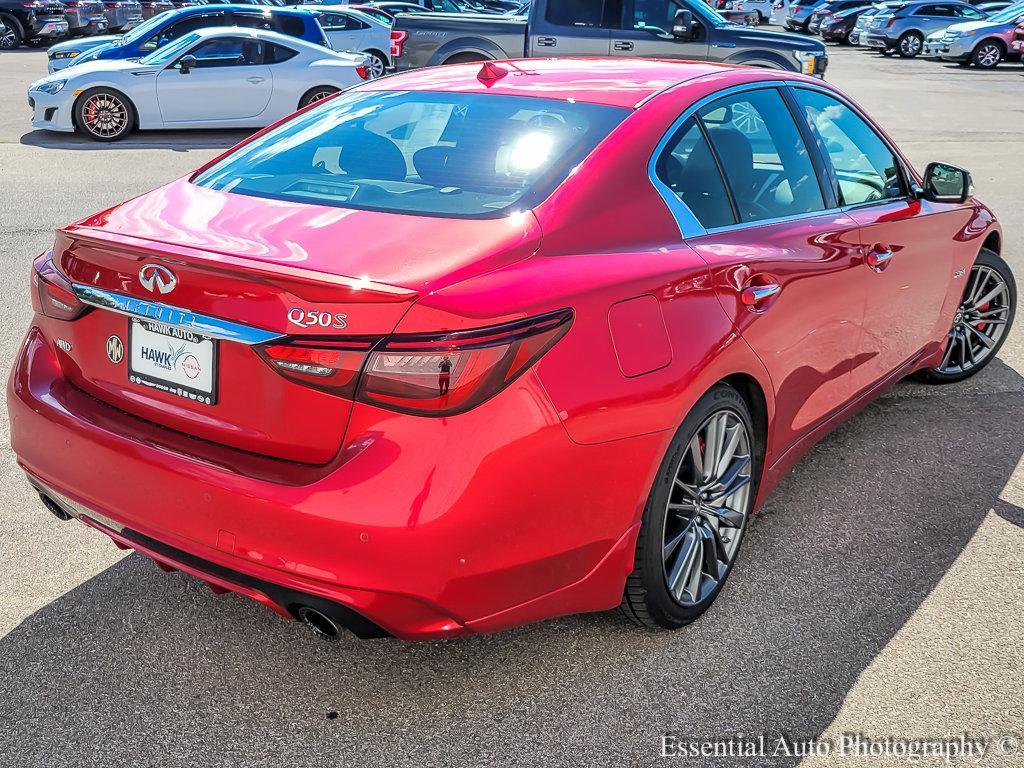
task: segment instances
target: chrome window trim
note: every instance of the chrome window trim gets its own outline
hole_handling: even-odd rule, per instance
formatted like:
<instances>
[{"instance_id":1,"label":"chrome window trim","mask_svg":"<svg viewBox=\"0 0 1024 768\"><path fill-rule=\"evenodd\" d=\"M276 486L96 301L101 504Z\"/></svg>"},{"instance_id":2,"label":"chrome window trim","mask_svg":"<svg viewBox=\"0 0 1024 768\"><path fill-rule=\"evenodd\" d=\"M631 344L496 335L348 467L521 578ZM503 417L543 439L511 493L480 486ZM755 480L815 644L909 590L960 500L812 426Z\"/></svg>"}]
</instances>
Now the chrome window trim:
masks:
<instances>
[{"instance_id":1,"label":"chrome window trim","mask_svg":"<svg viewBox=\"0 0 1024 768\"><path fill-rule=\"evenodd\" d=\"M656 146L648 165L649 179L669 209L678 226L683 239L693 239L701 236L819 217L845 211L843 207L828 208L812 212L750 222L742 222L708 229L704 227L690 210L657 175L657 162L682 126L702 108L709 103L730 95L756 90L771 89L778 91L789 84L785 81L759 81L727 88L705 96L690 106L676 119ZM813 147L808 147L808 153L816 151ZM823 92L830 93L827 89L821 88ZM785 96L780 92L780 96L785 100Z\"/></svg>"},{"instance_id":2,"label":"chrome window trim","mask_svg":"<svg viewBox=\"0 0 1024 768\"><path fill-rule=\"evenodd\" d=\"M657 175L657 162L682 126L704 106L723 97L742 92L771 88L778 90L785 88L795 89L804 88L820 92L840 102L852 110L890 150L898 162L909 188L915 183L915 176L908 171L902 155L888 138L878 132L870 120L859 108L842 95L815 83L784 81L760 81L730 87L705 96L686 109L672 124L656 146L648 165L649 179L673 216L684 240L714 234L810 219L901 202L908 202L913 198L912 193L898 198L887 198L883 200L832 207L817 211L751 222L743 222L710 229L703 227L692 212ZM808 152L816 152L817 148L808 147Z\"/></svg>"},{"instance_id":3,"label":"chrome window trim","mask_svg":"<svg viewBox=\"0 0 1024 768\"><path fill-rule=\"evenodd\" d=\"M75 283L72 290L80 301L88 305L138 319L150 320L172 327L197 333L217 339L249 345L257 345L281 338L284 334L273 332L195 312L168 304L149 301L81 284Z\"/></svg>"}]
</instances>

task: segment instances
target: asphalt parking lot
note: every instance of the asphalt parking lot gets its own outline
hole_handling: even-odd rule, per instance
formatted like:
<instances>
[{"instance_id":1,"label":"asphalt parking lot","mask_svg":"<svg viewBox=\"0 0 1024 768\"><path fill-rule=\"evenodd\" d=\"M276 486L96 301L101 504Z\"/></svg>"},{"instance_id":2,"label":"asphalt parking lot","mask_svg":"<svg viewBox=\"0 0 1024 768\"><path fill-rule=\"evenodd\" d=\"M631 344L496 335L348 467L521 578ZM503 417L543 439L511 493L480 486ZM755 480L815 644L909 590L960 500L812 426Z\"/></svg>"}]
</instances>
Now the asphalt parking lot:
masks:
<instances>
[{"instance_id":1,"label":"asphalt parking lot","mask_svg":"<svg viewBox=\"0 0 1024 768\"><path fill-rule=\"evenodd\" d=\"M658 763L663 733L710 739L764 733L800 739L859 731L873 738L961 735L994 739L981 765L1021 766L1024 754L998 753L994 737L1024 735L1024 337L1019 323L996 362L974 380L944 389L904 383L821 444L797 466L752 524L740 563L722 597L696 625L674 634L644 633L615 613L568 617L492 636L425 644L348 639L330 646L244 597L216 597L200 583L115 549L107 539L79 524L61 524L45 512L14 463L3 415L0 460L0 753L10 766L328 766L650 765ZM43 51L0 53L0 355L6 373L30 316L28 278L31 259L50 244L55 228L184 174L242 137L239 133L154 133L110 146L30 129L26 86L46 71ZM892 60L850 49L833 49L829 78L868 108L921 169L930 160L946 160L972 170L978 194L997 212L1005 230L1004 258L1024 277L1024 186L1019 173L1024 147L1024 67L1013 64L988 73L925 61ZM875 758L805 758L807 766L884 764ZM711 760L708 765L792 765L800 758L782 756L776 760Z\"/></svg>"}]
</instances>

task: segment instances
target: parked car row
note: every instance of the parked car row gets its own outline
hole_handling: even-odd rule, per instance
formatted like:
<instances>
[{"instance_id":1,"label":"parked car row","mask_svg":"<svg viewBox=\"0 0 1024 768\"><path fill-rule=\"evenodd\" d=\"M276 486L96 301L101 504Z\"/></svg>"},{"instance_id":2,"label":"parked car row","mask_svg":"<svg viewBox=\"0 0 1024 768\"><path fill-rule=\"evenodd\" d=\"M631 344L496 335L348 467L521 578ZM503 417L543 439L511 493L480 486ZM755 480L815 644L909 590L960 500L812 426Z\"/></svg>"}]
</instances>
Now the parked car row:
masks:
<instances>
[{"instance_id":1,"label":"parked car row","mask_svg":"<svg viewBox=\"0 0 1024 768\"><path fill-rule=\"evenodd\" d=\"M226 26L271 30L340 51L364 53L370 56L370 77L380 77L392 66L390 25L359 10L354 6L318 6L314 8L255 7L251 5L222 5L218 4L178 9L153 17L123 36L105 36L75 39L56 44L48 50L48 72L53 73L73 65L78 66L98 60L119 60L143 57L193 31L207 27Z\"/></svg>"},{"instance_id":2,"label":"parked car row","mask_svg":"<svg viewBox=\"0 0 1024 768\"><path fill-rule=\"evenodd\" d=\"M0 0L0 50L12 50L22 45L39 47L66 37L97 35L107 32L122 33L165 11L203 5L237 4L276 7L285 5L284 0Z\"/></svg>"},{"instance_id":3,"label":"parked car row","mask_svg":"<svg viewBox=\"0 0 1024 768\"><path fill-rule=\"evenodd\" d=\"M962 0L890 0L881 3L862 0L812 0L807 3L794 3L786 6L783 24L788 30L818 35L827 41L852 44L879 51L886 56L898 55L903 58L927 56L990 70L1005 60L1020 61L1020 46L1013 47L1017 30L1024 29L1024 2L966 2Z\"/></svg>"}]
</instances>

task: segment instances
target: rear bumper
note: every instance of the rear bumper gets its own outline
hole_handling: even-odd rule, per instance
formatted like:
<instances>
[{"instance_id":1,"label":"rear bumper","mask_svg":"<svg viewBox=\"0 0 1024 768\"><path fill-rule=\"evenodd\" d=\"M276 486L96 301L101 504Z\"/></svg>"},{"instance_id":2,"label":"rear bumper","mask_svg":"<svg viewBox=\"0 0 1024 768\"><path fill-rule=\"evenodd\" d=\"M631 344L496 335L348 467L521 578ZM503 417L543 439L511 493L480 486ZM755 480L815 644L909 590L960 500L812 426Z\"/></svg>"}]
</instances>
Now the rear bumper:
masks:
<instances>
[{"instance_id":1,"label":"rear bumper","mask_svg":"<svg viewBox=\"0 0 1024 768\"><path fill-rule=\"evenodd\" d=\"M897 40L889 37L883 33L869 33L863 37L861 43L870 48L886 50L896 48Z\"/></svg>"},{"instance_id":2,"label":"rear bumper","mask_svg":"<svg viewBox=\"0 0 1024 768\"><path fill-rule=\"evenodd\" d=\"M64 19L49 18L45 19L37 19L37 27L28 31L27 35L31 38L46 38L46 39L63 37L69 33L69 23Z\"/></svg>"},{"instance_id":3,"label":"rear bumper","mask_svg":"<svg viewBox=\"0 0 1024 768\"><path fill-rule=\"evenodd\" d=\"M56 351L36 328L31 330L13 368L8 393L12 445L20 464L35 484L82 507L77 516L124 546L131 546L172 567L192 573L220 588L247 594L288 616L295 607L274 590L314 597L355 612L388 633L404 639L434 639L497 630L559 614L608 609L617 605L631 564L637 521L668 434L592 446L575 445L546 404L546 395L530 373L475 411L446 419L424 419L356 407L350 424L348 446L335 463L286 483L291 462L273 462L274 481L261 478L251 467L187 453L188 435L163 441L155 424L148 433L134 428L138 420L77 391L62 375Z\"/></svg>"}]
</instances>

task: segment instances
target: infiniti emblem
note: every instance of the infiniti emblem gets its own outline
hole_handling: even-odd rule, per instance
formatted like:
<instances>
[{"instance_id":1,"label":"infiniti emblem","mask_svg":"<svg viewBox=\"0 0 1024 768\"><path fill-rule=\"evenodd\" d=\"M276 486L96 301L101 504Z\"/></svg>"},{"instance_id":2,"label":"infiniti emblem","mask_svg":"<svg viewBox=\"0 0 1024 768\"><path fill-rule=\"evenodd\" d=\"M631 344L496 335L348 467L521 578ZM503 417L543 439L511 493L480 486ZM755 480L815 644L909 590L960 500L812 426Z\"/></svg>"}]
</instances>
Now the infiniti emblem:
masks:
<instances>
[{"instance_id":1,"label":"infiniti emblem","mask_svg":"<svg viewBox=\"0 0 1024 768\"><path fill-rule=\"evenodd\" d=\"M171 292L175 289L177 282L176 276L167 268L161 265L155 264L144 264L139 271L139 278L140 282L145 289L154 293L167 294Z\"/></svg>"},{"instance_id":2,"label":"infiniti emblem","mask_svg":"<svg viewBox=\"0 0 1024 768\"><path fill-rule=\"evenodd\" d=\"M106 342L106 351L108 358L112 363L116 364L120 363L123 358L124 349L121 339L116 335L110 335Z\"/></svg>"}]
</instances>

